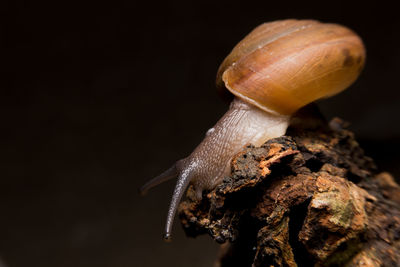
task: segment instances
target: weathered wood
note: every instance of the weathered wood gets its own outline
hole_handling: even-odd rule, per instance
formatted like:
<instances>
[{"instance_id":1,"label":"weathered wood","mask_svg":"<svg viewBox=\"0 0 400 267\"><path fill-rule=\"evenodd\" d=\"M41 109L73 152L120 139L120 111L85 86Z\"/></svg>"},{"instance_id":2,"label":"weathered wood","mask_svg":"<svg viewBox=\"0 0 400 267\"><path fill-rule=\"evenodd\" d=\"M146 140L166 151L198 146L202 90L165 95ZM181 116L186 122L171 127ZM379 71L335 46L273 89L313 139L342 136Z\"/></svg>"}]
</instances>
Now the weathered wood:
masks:
<instances>
[{"instance_id":1,"label":"weathered wood","mask_svg":"<svg viewBox=\"0 0 400 267\"><path fill-rule=\"evenodd\" d=\"M270 140L260 148L248 146L232 160L232 175L224 179L223 183L213 190L204 194L201 202L196 202L191 188L189 188L186 200L181 203L179 213L182 224L188 236L194 236L207 233L219 243L224 243L217 266L400 266L400 188L389 173L379 173L372 159L366 156L355 139L353 133L346 129L345 123L339 119L332 120L329 124L319 117L311 107L301 112L294 118L286 136Z\"/></svg>"}]
</instances>

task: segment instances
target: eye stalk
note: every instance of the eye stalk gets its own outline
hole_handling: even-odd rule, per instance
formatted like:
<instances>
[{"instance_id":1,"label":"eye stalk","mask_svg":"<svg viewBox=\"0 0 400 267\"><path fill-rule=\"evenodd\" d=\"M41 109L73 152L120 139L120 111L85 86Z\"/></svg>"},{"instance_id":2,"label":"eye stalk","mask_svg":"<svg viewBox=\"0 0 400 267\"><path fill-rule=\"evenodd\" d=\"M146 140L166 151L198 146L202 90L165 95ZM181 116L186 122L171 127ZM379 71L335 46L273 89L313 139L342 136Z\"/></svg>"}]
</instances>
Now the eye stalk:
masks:
<instances>
[{"instance_id":1,"label":"eye stalk","mask_svg":"<svg viewBox=\"0 0 400 267\"><path fill-rule=\"evenodd\" d=\"M227 90L235 96L228 111L206 135L204 139L187 158L180 160L169 169L143 186L140 191L144 193L153 187L165 181L178 177L176 185L168 212L164 238L170 240L173 221L180 201L188 185L192 184L196 193L196 198L200 201L204 190L211 190L221 183L223 178L229 175L231 159L249 143L259 147L268 140L284 135L289 124L290 116L300 108L318 99L332 96L344 90L356 80L365 63L365 50L361 39L352 31L345 27L335 24L326 24L311 20L294 20L290 19L262 24L256 28L237 44L220 66L217 76L217 87L221 90Z\"/></svg>"}]
</instances>

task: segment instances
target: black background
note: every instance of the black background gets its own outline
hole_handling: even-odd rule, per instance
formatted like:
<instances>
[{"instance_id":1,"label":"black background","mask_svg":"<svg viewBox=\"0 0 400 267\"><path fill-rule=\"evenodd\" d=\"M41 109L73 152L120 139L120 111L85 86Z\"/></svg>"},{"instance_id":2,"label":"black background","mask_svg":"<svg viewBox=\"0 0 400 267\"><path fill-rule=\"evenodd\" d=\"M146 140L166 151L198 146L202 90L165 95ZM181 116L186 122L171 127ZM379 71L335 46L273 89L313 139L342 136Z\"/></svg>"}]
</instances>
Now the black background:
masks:
<instances>
[{"instance_id":1,"label":"black background","mask_svg":"<svg viewBox=\"0 0 400 267\"><path fill-rule=\"evenodd\" d=\"M351 127L367 154L375 158L380 168L400 177L399 157L397 152L400 148L399 103L399 34L400 22L397 8L382 1L295 1L187 1L139 2L130 0L105 2L43 1L2 1L0 5L1 25L1 65L2 69L0 106L1 144L0 219L0 259L8 267L37 266L115 266L210 266L217 254L217 245L206 236L195 239L186 238L177 222L174 229L174 242L167 244L161 240L165 217L174 184L170 182L155 189L145 198L138 197L137 188L148 179L160 173L176 160L185 156L200 142L206 130L214 124L229 106L217 97L214 84L216 71L220 63L238 41L253 28L263 22L288 18L310 18L343 24L359 33L367 48L367 64L359 80L348 90L333 98L318 103L327 118L338 116L352 123Z\"/></svg>"}]
</instances>

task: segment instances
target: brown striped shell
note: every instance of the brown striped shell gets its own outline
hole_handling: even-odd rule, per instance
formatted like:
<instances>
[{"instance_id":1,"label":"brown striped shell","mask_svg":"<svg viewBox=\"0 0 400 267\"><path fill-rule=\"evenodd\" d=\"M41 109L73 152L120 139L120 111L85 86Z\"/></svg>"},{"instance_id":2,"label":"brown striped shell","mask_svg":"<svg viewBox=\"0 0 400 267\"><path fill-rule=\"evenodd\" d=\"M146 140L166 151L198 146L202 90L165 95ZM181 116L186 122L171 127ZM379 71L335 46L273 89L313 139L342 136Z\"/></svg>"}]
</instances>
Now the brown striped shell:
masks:
<instances>
[{"instance_id":1,"label":"brown striped shell","mask_svg":"<svg viewBox=\"0 0 400 267\"><path fill-rule=\"evenodd\" d=\"M286 115L290 115L303 106L318 99L330 96L341 92L354 82L363 68L365 60L365 50L361 39L351 30L343 26L335 24L327 24L312 20L283 20L262 24L256 28L234 47L232 51L225 59L218 70L217 79L217 85L220 89L225 88L238 97L268 112L275 112Z\"/></svg>"}]
</instances>

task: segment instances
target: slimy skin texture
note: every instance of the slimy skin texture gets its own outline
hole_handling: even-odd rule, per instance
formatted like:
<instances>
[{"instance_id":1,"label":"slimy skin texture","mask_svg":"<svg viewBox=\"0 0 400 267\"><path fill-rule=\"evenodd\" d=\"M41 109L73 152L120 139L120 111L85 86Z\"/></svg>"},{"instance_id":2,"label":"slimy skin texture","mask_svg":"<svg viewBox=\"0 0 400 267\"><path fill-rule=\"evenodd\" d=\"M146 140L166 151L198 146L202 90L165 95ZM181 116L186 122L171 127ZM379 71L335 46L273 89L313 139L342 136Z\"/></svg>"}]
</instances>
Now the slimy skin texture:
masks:
<instances>
[{"instance_id":1,"label":"slimy skin texture","mask_svg":"<svg viewBox=\"0 0 400 267\"><path fill-rule=\"evenodd\" d=\"M354 82L359 75L365 63L365 50L361 39L351 30L343 26L335 24L326 24L313 20L295 20L291 19L261 24L238 43L221 65L217 74L217 88L232 93L235 97L228 111L206 135L204 139L188 157L179 161L164 173L145 184L141 189L142 193L163 182L176 177L178 178L169 209L165 229L165 239L170 239L173 221L179 202L190 182L194 187L197 199L201 199L204 190L211 190L221 183L223 178L230 174L230 164L234 155L241 151L243 147L249 144L259 146L268 140L285 134L291 115L300 108L318 99L334 95L344 90Z\"/></svg>"},{"instance_id":2,"label":"slimy skin texture","mask_svg":"<svg viewBox=\"0 0 400 267\"><path fill-rule=\"evenodd\" d=\"M266 116L265 112L236 98L231 104L230 108L226 114L219 120L215 126L208 131L204 139L192 153L189 157L183 160L184 165L202 166L200 168L194 169L191 174L196 191L197 198L201 199L203 189L210 190L220 183L224 177L230 175L230 162L233 156L242 150L244 146L251 143L257 146L272 138L278 137L284 134L288 125L289 116L282 116L278 115ZM213 179L206 178L213 177Z\"/></svg>"},{"instance_id":3,"label":"slimy skin texture","mask_svg":"<svg viewBox=\"0 0 400 267\"><path fill-rule=\"evenodd\" d=\"M231 104L229 109L213 128L208 130L204 139L188 157L180 160L166 172L152 180L143 186L142 191L146 191L150 188L158 184L159 180L165 180L178 176L178 179L168 213L164 238L169 240L173 221L179 202L189 183L193 184L196 194L197 199L201 200L203 191L212 189L222 182L222 179L230 174L230 163L233 156L242 150L244 146L250 143L259 146L269 139L281 136L286 132L290 118L289 116L268 114L264 111L241 100L236 98Z\"/></svg>"}]
</instances>

